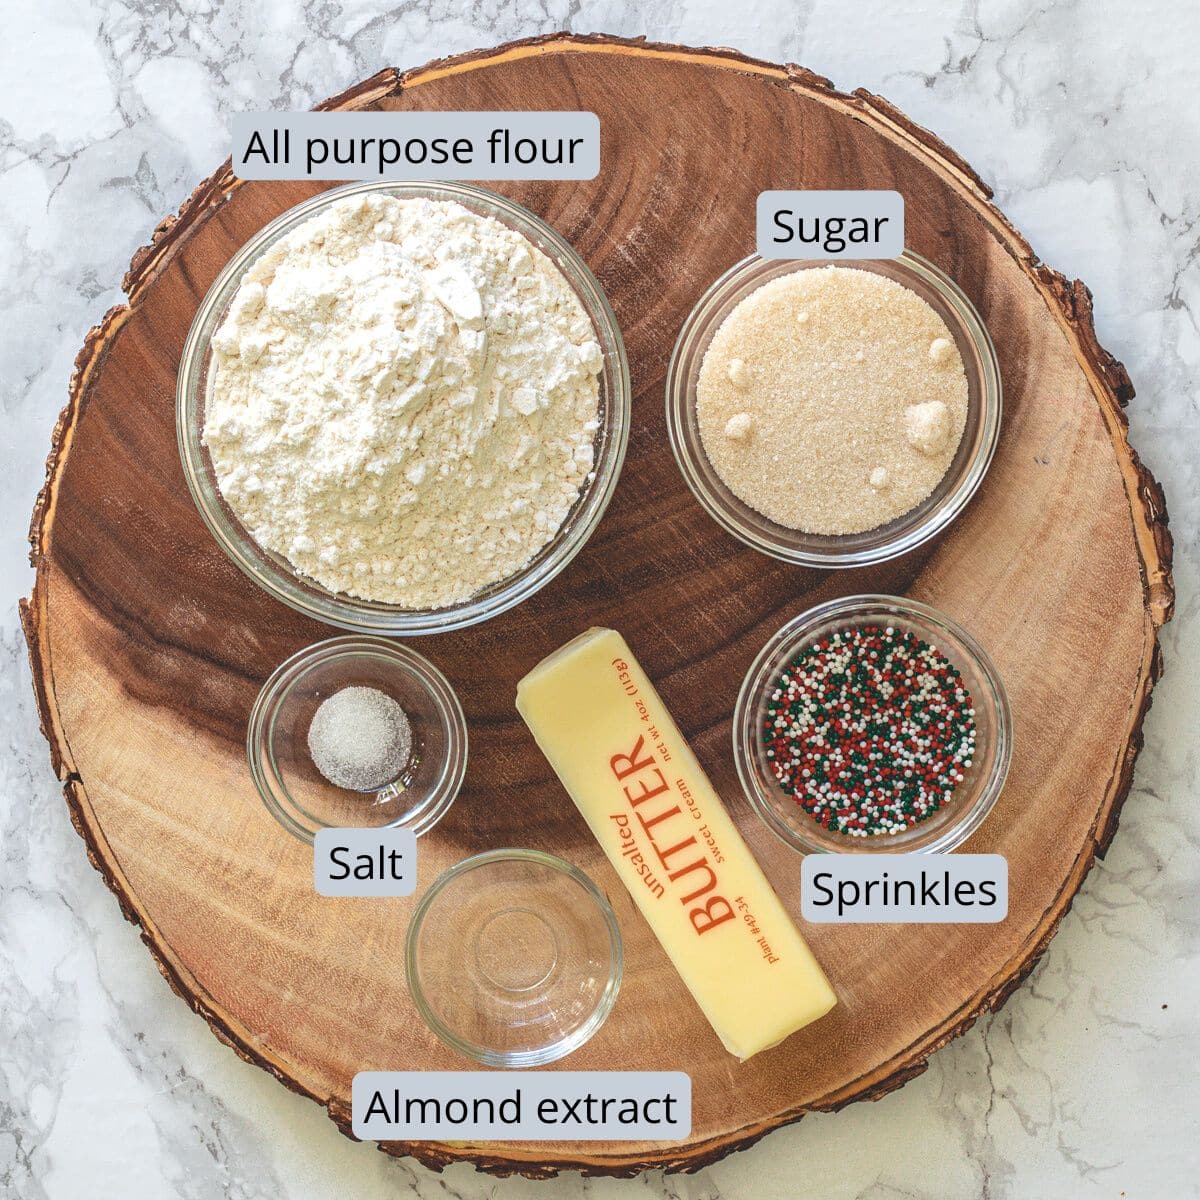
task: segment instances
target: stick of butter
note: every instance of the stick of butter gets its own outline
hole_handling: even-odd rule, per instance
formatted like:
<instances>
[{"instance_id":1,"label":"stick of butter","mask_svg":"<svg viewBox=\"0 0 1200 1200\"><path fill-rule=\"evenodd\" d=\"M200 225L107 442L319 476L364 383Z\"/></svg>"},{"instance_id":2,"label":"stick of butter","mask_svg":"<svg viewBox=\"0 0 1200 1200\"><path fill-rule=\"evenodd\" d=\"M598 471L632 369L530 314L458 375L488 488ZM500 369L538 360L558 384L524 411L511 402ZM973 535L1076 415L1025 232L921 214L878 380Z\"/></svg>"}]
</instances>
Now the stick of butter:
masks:
<instances>
[{"instance_id":1,"label":"stick of butter","mask_svg":"<svg viewBox=\"0 0 1200 1200\"><path fill-rule=\"evenodd\" d=\"M733 824L689 746L622 637L611 629L591 629L546 658L518 684L517 708L726 1049L741 1060L771 1046L828 1012L837 1001L828 981Z\"/></svg>"}]
</instances>

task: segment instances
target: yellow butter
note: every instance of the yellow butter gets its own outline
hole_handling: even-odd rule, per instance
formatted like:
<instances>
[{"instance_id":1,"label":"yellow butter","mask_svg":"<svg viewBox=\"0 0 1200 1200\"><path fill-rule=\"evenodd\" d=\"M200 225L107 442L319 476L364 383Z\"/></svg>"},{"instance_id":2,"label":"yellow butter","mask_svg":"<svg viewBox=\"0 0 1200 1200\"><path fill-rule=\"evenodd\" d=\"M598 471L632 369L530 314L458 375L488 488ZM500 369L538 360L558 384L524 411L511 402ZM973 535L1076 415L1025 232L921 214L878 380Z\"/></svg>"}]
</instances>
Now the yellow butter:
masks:
<instances>
[{"instance_id":1,"label":"yellow butter","mask_svg":"<svg viewBox=\"0 0 1200 1200\"><path fill-rule=\"evenodd\" d=\"M741 837L687 743L622 637L610 629L591 629L543 661L518 684L517 708L726 1049L742 1060L769 1047L828 1012L837 1001L827 979Z\"/></svg>"}]
</instances>

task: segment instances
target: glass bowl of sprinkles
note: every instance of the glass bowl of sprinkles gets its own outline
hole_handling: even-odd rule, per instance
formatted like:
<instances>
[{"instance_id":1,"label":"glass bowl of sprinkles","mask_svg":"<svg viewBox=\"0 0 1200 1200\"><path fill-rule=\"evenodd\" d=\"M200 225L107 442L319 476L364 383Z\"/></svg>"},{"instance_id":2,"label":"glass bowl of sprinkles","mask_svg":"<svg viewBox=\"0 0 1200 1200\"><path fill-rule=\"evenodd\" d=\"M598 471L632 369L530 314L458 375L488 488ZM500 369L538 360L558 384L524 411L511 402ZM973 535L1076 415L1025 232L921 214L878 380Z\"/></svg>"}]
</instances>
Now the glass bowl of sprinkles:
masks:
<instances>
[{"instance_id":1,"label":"glass bowl of sprinkles","mask_svg":"<svg viewBox=\"0 0 1200 1200\"><path fill-rule=\"evenodd\" d=\"M1011 757L1011 715L1003 684L987 653L962 627L930 606L896 596L858 595L820 605L792 619L768 641L744 679L733 719L734 760L748 799L769 829L799 852L948 852L960 846L985 820L1002 789Z\"/></svg>"},{"instance_id":2,"label":"glass bowl of sprinkles","mask_svg":"<svg viewBox=\"0 0 1200 1200\"><path fill-rule=\"evenodd\" d=\"M953 522L977 491L993 459L1001 423L1002 388L995 348L978 311L954 281L922 256L909 251L892 260L768 260L751 254L716 280L687 317L673 351L666 382L667 425L672 449L686 484L709 515L732 536L776 559L819 568L847 568L891 560L925 543Z\"/></svg>"},{"instance_id":3,"label":"glass bowl of sprinkles","mask_svg":"<svg viewBox=\"0 0 1200 1200\"><path fill-rule=\"evenodd\" d=\"M185 343L177 379L176 432L185 481L204 523L230 561L269 595L306 616L352 632L371 635L414 636L464 628L492 618L525 601L563 571L586 544L612 498L624 459L630 426L631 394L628 362L617 319L598 280L567 238L524 207L484 188L457 182L367 182L332 188L284 212L239 248L212 284L193 321ZM600 352L597 407L592 444L592 465L576 498L551 537L522 566L458 599L433 606L407 605L346 590L334 590L305 573L281 553L262 545L224 496L206 434L207 414L213 409L218 357L213 344L238 301L239 291L257 265L303 232L304 224L327 217L332 206L351 199L377 198L454 203L479 218L489 218L522 237L556 268L579 303ZM413 554L422 561L438 554L437 528L430 528L414 545ZM355 563L369 580L383 562ZM338 546L333 551L352 558L353 546Z\"/></svg>"}]
</instances>

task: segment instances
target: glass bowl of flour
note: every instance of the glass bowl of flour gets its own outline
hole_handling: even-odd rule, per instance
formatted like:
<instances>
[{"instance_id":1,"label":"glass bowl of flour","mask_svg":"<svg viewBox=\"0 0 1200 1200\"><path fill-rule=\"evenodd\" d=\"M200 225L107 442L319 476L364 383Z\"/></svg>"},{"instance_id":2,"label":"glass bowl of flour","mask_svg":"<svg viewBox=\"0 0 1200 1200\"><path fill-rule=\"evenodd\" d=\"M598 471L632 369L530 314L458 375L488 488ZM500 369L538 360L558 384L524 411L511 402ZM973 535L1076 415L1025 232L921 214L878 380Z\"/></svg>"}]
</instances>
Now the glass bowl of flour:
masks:
<instances>
[{"instance_id":1,"label":"glass bowl of flour","mask_svg":"<svg viewBox=\"0 0 1200 1200\"><path fill-rule=\"evenodd\" d=\"M476 624L521 603L556 576L582 548L604 512L619 476L629 434L629 370L617 321L597 280L564 237L522 207L486 190L463 184L370 183L332 189L284 213L247 243L218 276L195 318L184 349L177 389L177 436L187 484L208 528L231 560L270 594L304 614L345 629L392 636L434 633Z\"/></svg>"}]
</instances>

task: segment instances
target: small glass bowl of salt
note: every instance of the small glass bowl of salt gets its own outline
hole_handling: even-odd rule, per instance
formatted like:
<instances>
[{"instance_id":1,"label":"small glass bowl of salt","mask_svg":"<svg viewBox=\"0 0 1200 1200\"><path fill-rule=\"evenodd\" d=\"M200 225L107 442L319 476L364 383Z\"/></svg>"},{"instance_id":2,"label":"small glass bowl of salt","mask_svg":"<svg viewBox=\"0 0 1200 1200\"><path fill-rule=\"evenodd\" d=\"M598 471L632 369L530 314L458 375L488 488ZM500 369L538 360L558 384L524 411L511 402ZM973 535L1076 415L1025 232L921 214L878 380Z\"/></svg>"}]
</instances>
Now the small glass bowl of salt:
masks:
<instances>
[{"instance_id":1,"label":"small glass bowl of salt","mask_svg":"<svg viewBox=\"0 0 1200 1200\"><path fill-rule=\"evenodd\" d=\"M409 827L419 836L433 827L446 813L460 790L467 762L467 728L459 700L443 674L424 657L405 646L378 638L336 637L305 648L281 664L264 685L251 712L247 734L247 751L252 778L267 808L289 832L311 843L320 827Z\"/></svg>"}]
</instances>

